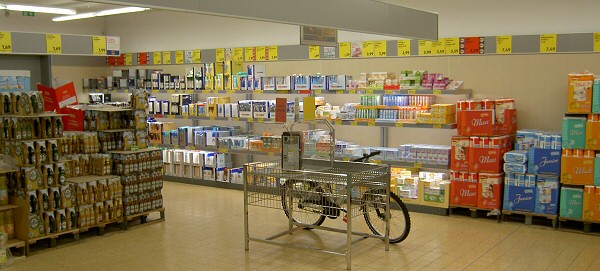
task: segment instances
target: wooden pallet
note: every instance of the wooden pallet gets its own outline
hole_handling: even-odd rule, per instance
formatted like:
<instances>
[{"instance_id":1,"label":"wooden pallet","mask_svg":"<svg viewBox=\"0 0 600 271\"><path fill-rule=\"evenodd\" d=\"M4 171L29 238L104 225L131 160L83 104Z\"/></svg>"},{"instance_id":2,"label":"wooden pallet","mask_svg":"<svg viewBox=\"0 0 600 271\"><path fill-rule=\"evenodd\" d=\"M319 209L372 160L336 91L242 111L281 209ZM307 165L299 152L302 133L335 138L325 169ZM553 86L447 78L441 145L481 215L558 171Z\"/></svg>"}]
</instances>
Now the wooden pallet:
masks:
<instances>
[{"instance_id":1,"label":"wooden pallet","mask_svg":"<svg viewBox=\"0 0 600 271\"><path fill-rule=\"evenodd\" d=\"M126 216L125 217L123 221L125 230L129 229L128 228L129 221L131 221L139 218L140 220L140 224L145 224L150 222L154 223L155 222L165 221L165 207L153 210ZM156 212L160 213L160 218L152 221L147 221L147 216L148 216L153 213L157 213Z\"/></svg>"},{"instance_id":2,"label":"wooden pallet","mask_svg":"<svg viewBox=\"0 0 600 271\"><path fill-rule=\"evenodd\" d=\"M507 210L503 210L502 213L502 221L504 221L505 216L509 216L516 215L522 216L521 215L525 217L525 219L524 223L527 225L532 225L533 219L534 217L538 217L545 218L551 221L553 229L557 227L557 221L558 215L545 214L529 212L517 211Z\"/></svg>"},{"instance_id":3,"label":"wooden pallet","mask_svg":"<svg viewBox=\"0 0 600 271\"><path fill-rule=\"evenodd\" d=\"M56 245L56 241L59 237L64 235L73 234L73 237L75 241L79 241L79 235L80 231L78 227L75 229L69 230L62 232L38 237L30 239L25 241L25 255L29 257L30 251L30 246L31 244L35 244L36 242L48 239L49 241L48 246L51 247L55 247Z\"/></svg>"},{"instance_id":4,"label":"wooden pallet","mask_svg":"<svg viewBox=\"0 0 600 271\"><path fill-rule=\"evenodd\" d=\"M465 206L449 204L449 215L452 215L453 211L453 209L467 209L470 211L470 215L473 219L478 217L478 213L481 213L486 212L486 216L496 216L497 222L500 223L501 217L501 212L495 209L483 208L476 207L472 206Z\"/></svg>"},{"instance_id":5,"label":"wooden pallet","mask_svg":"<svg viewBox=\"0 0 600 271\"><path fill-rule=\"evenodd\" d=\"M559 215L558 220L558 229L566 230L563 228L562 227L561 222L572 221L579 222L583 224L583 232L586 233L592 233L591 230L592 224L600 224L600 221L594 221L579 219L574 218L560 217Z\"/></svg>"},{"instance_id":6,"label":"wooden pallet","mask_svg":"<svg viewBox=\"0 0 600 271\"><path fill-rule=\"evenodd\" d=\"M80 233L83 233L91 230L95 230L97 231L97 235L104 235L106 227L112 225L116 224L120 224L120 228L123 229L123 220L121 219L117 219L109 221L108 221L98 224L90 226L83 227L79 227L80 231Z\"/></svg>"}]
</instances>

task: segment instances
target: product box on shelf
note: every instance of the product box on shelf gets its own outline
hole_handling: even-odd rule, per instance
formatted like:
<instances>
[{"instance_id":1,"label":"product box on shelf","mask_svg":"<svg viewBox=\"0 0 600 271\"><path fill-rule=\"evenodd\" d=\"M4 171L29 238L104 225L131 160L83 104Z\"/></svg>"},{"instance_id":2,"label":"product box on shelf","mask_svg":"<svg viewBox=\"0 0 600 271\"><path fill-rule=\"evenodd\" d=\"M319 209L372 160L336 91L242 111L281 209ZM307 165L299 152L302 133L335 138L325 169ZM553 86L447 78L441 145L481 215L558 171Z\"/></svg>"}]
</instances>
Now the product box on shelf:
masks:
<instances>
[{"instance_id":1,"label":"product box on shelf","mask_svg":"<svg viewBox=\"0 0 600 271\"><path fill-rule=\"evenodd\" d=\"M557 214L558 210L560 182L558 176L544 175L538 175L536 182L536 195L535 212L545 214Z\"/></svg>"},{"instance_id":2,"label":"product box on shelf","mask_svg":"<svg viewBox=\"0 0 600 271\"><path fill-rule=\"evenodd\" d=\"M585 152L582 150L577 150L563 149L563 153L561 167L561 183L565 184L582 185L594 185L594 166L595 159L592 151L584 151L587 152L592 152L588 154L573 156L576 154L571 154L568 152Z\"/></svg>"},{"instance_id":3,"label":"product box on shelf","mask_svg":"<svg viewBox=\"0 0 600 271\"><path fill-rule=\"evenodd\" d=\"M503 150L495 148L485 148L469 147L468 150L469 172L495 173L501 173L503 168Z\"/></svg>"},{"instance_id":4,"label":"product box on shelf","mask_svg":"<svg viewBox=\"0 0 600 271\"><path fill-rule=\"evenodd\" d=\"M477 173L460 172L456 171L452 171L451 174L450 199L450 204L454 205L465 206L470 206L475 207L478 203L478 192L479 194L478 184L479 178Z\"/></svg>"},{"instance_id":5,"label":"product box on shelf","mask_svg":"<svg viewBox=\"0 0 600 271\"><path fill-rule=\"evenodd\" d=\"M507 173L504 189L503 209L508 210L528 212L534 212L536 204L536 175L530 175ZM521 181L522 178L526 181Z\"/></svg>"},{"instance_id":6,"label":"product box on shelf","mask_svg":"<svg viewBox=\"0 0 600 271\"><path fill-rule=\"evenodd\" d=\"M598 208L600 205L600 187L590 186L585 186L583 196L583 212L582 217L584 221L589 221L600 222L600 209Z\"/></svg>"},{"instance_id":7,"label":"product box on shelf","mask_svg":"<svg viewBox=\"0 0 600 271\"><path fill-rule=\"evenodd\" d=\"M421 199L420 204L428 206L443 208L447 208L450 201L450 195L449 191L450 187L450 182L444 181L423 180L419 182L419 188L418 190L419 196L417 197Z\"/></svg>"},{"instance_id":8,"label":"product box on shelf","mask_svg":"<svg viewBox=\"0 0 600 271\"><path fill-rule=\"evenodd\" d=\"M594 74L584 73L586 74L569 74L568 101L568 113L590 113L592 109L592 90L594 82Z\"/></svg>"},{"instance_id":9,"label":"product box on shelf","mask_svg":"<svg viewBox=\"0 0 600 271\"><path fill-rule=\"evenodd\" d=\"M499 119L497 111L491 110L462 110L457 112L458 134L464 136L482 136L505 135L517 133L517 114L516 109L506 109Z\"/></svg>"},{"instance_id":10,"label":"product box on shelf","mask_svg":"<svg viewBox=\"0 0 600 271\"><path fill-rule=\"evenodd\" d=\"M293 86L293 90L299 91L304 90L310 90L310 76L300 75L294 75L292 79Z\"/></svg>"},{"instance_id":11,"label":"product box on shelf","mask_svg":"<svg viewBox=\"0 0 600 271\"><path fill-rule=\"evenodd\" d=\"M595 159L593 160L595 161L594 166L594 185L596 186L600 186L600 155L598 154L597 154Z\"/></svg>"},{"instance_id":12,"label":"product box on shelf","mask_svg":"<svg viewBox=\"0 0 600 271\"><path fill-rule=\"evenodd\" d=\"M557 149L548 149L532 148L529 150L528 171L529 173L538 174L543 174L560 175L561 171L561 150Z\"/></svg>"},{"instance_id":13,"label":"product box on shelf","mask_svg":"<svg viewBox=\"0 0 600 271\"><path fill-rule=\"evenodd\" d=\"M561 187L560 198L560 203L559 216L563 218L571 218L581 220L583 213L583 188L565 187Z\"/></svg>"},{"instance_id":14,"label":"product box on shelf","mask_svg":"<svg viewBox=\"0 0 600 271\"><path fill-rule=\"evenodd\" d=\"M310 89L313 90L325 90L326 88L326 81L325 76L317 74L318 75L310 76Z\"/></svg>"},{"instance_id":15,"label":"product box on shelf","mask_svg":"<svg viewBox=\"0 0 600 271\"><path fill-rule=\"evenodd\" d=\"M600 115L596 114L593 114L588 116L588 120L586 124L586 144L585 149L594 150L600 150Z\"/></svg>"},{"instance_id":16,"label":"product box on shelf","mask_svg":"<svg viewBox=\"0 0 600 271\"><path fill-rule=\"evenodd\" d=\"M291 90L291 76L278 76L276 77L275 78L275 90Z\"/></svg>"},{"instance_id":17,"label":"product box on shelf","mask_svg":"<svg viewBox=\"0 0 600 271\"><path fill-rule=\"evenodd\" d=\"M469 161L467 157L468 154L467 149L470 145L470 141L469 137L454 136L452 137L451 158L451 169L457 171L465 171L469 169Z\"/></svg>"},{"instance_id":18,"label":"product box on shelf","mask_svg":"<svg viewBox=\"0 0 600 271\"><path fill-rule=\"evenodd\" d=\"M595 79L594 82L593 87L593 91L592 96L593 94L592 101L592 112L597 114L600 113L600 79Z\"/></svg>"},{"instance_id":19,"label":"product box on shelf","mask_svg":"<svg viewBox=\"0 0 600 271\"><path fill-rule=\"evenodd\" d=\"M478 193L477 202L477 207L481 208L490 209L500 209L502 205L502 194L504 173L497 174L479 173Z\"/></svg>"},{"instance_id":20,"label":"product box on shelf","mask_svg":"<svg viewBox=\"0 0 600 271\"><path fill-rule=\"evenodd\" d=\"M351 80L352 80L352 76L340 75L329 75L327 76L326 77L326 89L329 90L342 90L346 89L347 82Z\"/></svg>"},{"instance_id":21,"label":"product box on shelf","mask_svg":"<svg viewBox=\"0 0 600 271\"><path fill-rule=\"evenodd\" d=\"M570 149L586 149L586 117L578 116L571 116L569 115L563 118L562 133L562 147Z\"/></svg>"}]
</instances>

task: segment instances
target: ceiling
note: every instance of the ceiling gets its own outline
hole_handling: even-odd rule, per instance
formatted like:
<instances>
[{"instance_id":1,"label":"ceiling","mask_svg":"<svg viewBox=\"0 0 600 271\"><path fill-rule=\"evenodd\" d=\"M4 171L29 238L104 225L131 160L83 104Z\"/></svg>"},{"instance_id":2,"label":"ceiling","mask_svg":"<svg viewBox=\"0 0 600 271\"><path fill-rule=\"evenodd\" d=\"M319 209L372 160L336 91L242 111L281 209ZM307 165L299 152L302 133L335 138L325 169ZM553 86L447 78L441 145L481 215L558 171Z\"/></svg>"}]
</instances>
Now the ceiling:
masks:
<instances>
[{"instance_id":1,"label":"ceiling","mask_svg":"<svg viewBox=\"0 0 600 271\"><path fill-rule=\"evenodd\" d=\"M93 12L105 10L122 7L122 6L84 1L68 0L0 0L0 4L1 3L24 4L50 7L63 8L75 9L79 15L79 13Z\"/></svg>"}]
</instances>

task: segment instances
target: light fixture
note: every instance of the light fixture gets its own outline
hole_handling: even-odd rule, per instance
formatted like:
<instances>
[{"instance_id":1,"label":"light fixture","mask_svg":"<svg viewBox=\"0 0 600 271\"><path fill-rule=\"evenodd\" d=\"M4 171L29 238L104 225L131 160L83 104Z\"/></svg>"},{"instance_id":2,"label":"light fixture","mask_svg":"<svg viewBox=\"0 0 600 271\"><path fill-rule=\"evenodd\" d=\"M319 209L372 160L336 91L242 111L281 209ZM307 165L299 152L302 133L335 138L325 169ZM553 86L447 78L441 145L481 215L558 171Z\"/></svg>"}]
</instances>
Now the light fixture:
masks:
<instances>
[{"instance_id":1,"label":"light fixture","mask_svg":"<svg viewBox=\"0 0 600 271\"><path fill-rule=\"evenodd\" d=\"M64 21L80 19L105 16L120 14L138 12L144 11L150 8L130 7L126 7L124 8L119 8L101 11L86 13L79 14L66 16L62 16L53 18L52 21L58 22L60 21Z\"/></svg>"},{"instance_id":2,"label":"light fixture","mask_svg":"<svg viewBox=\"0 0 600 271\"><path fill-rule=\"evenodd\" d=\"M33 12L44 13L58 14L67 15L72 15L76 14L76 11L72 9L58 8L51 7L35 6L28 5L12 4L0 4L0 9L4 9L8 10L19 11Z\"/></svg>"}]
</instances>

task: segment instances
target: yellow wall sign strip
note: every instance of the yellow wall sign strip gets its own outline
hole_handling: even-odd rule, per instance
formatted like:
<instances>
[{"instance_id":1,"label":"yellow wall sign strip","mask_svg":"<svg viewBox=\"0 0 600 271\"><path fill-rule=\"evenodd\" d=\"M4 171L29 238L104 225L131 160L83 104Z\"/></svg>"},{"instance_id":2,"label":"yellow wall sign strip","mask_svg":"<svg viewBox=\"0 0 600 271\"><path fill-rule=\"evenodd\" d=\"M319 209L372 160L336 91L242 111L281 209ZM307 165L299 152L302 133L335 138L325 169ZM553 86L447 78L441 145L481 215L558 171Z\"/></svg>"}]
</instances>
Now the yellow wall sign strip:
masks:
<instances>
[{"instance_id":1,"label":"yellow wall sign strip","mask_svg":"<svg viewBox=\"0 0 600 271\"><path fill-rule=\"evenodd\" d=\"M445 47L445 54L448 55L459 55L460 53L460 38L447 38L443 39Z\"/></svg>"},{"instance_id":2,"label":"yellow wall sign strip","mask_svg":"<svg viewBox=\"0 0 600 271\"><path fill-rule=\"evenodd\" d=\"M62 54L62 38L61 34L46 34L47 52L49 54Z\"/></svg>"},{"instance_id":3,"label":"yellow wall sign strip","mask_svg":"<svg viewBox=\"0 0 600 271\"><path fill-rule=\"evenodd\" d=\"M244 58L246 62L250 62L255 61L255 48L253 47L247 47L243 50L245 50L245 56Z\"/></svg>"},{"instance_id":4,"label":"yellow wall sign strip","mask_svg":"<svg viewBox=\"0 0 600 271\"><path fill-rule=\"evenodd\" d=\"M172 64L171 59L171 53L170 51L166 51L164 52L163 53L163 64Z\"/></svg>"},{"instance_id":5,"label":"yellow wall sign strip","mask_svg":"<svg viewBox=\"0 0 600 271\"><path fill-rule=\"evenodd\" d=\"M398 52L398 56L410 56L411 54L411 40L398 40L397 42Z\"/></svg>"},{"instance_id":6,"label":"yellow wall sign strip","mask_svg":"<svg viewBox=\"0 0 600 271\"><path fill-rule=\"evenodd\" d=\"M125 65L127 66L131 66L133 65L132 61L133 57L131 53L127 53L129 54L125 54Z\"/></svg>"},{"instance_id":7,"label":"yellow wall sign strip","mask_svg":"<svg viewBox=\"0 0 600 271\"><path fill-rule=\"evenodd\" d=\"M185 60L184 50L179 50L175 52L176 64L184 64Z\"/></svg>"},{"instance_id":8,"label":"yellow wall sign strip","mask_svg":"<svg viewBox=\"0 0 600 271\"><path fill-rule=\"evenodd\" d=\"M217 49L216 50L216 62L221 62L225 61L225 49L223 48L219 48Z\"/></svg>"},{"instance_id":9,"label":"yellow wall sign strip","mask_svg":"<svg viewBox=\"0 0 600 271\"><path fill-rule=\"evenodd\" d=\"M512 54L512 36L497 36L496 39L496 53L499 54Z\"/></svg>"},{"instance_id":10,"label":"yellow wall sign strip","mask_svg":"<svg viewBox=\"0 0 600 271\"><path fill-rule=\"evenodd\" d=\"M201 50L193 50L192 56L193 62L194 63L200 63L202 62L201 57Z\"/></svg>"},{"instance_id":11,"label":"yellow wall sign strip","mask_svg":"<svg viewBox=\"0 0 600 271\"><path fill-rule=\"evenodd\" d=\"M268 49L268 56L269 56L268 60L270 61L274 61L278 60L278 46L269 46Z\"/></svg>"},{"instance_id":12,"label":"yellow wall sign strip","mask_svg":"<svg viewBox=\"0 0 600 271\"><path fill-rule=\"evenodd\" d=\"M594 52L600 52L600 32L596 32L595 34L594 32Z\"/></svg>"},{"instance_id":13,"label":"yellow wall sign strip","mask_svg":"<svg viewBox=\"0 0 600 271\"><path fill-rule=\"evenodd\" d=\"M153 52L153 63L154 65L158 65L162 64L162 53L160 52Z\"/></svg>"},{"instance_id":14,"label":"yellow wall sign strip","mask_svg":"<svg viewBox=\"0 0 600 271\"><path fill-rule=\"evenodd\" d=\"M444 55L446 54L446 50L444 41L443 39L441 40L431 42L431 47L432 55Z\"/></svg>"},{"instance_id":15,"label":"yellow wall sign strip","mask_svg":"<svg viewBox=\"0 0 600 271\"><path fill-rule=\"evenodd\" d=\"M340 58L351 58L351 42L343 42L339 43L339 50Z\"/></svg>"},{"instance_id":16,"label":"yellow wall sign strip","mask_svg":"<svg viewBox=\"0 0 600 271\"><path fill-rule=\"evenodd\" d=\"M366 57L374 57L375 55L374 41L366 41L364 42L363 43L363 56Z\"/></svg>"},{"instance_id":17,"label":"yellow wall sign strip","mask_svg":"<svg viewBox=\"0 0 600 271\"><path fill-rule=\"evenodd\" d=\"M266 47L264 46L258 46L260 47L256 47L256 61L267 61L266 51Z\"/></svg>"},{"instance_id":18,"label":"yellow wall sign strip","mask_svg":"<svg viewBox=\"0 0 600 271\"><path fill-rule=\"evenodd\" d=\"M320 46L316 45L313 45L309 46L309 59L320 59Z\"/></svg>"},{"instance_id":19,"label":"yellow wall sign strip","mask_svg":"<svg viewBox=\"0 0 600 271\"><path fill-rule=\"evenodd\" d=\"M420 40L418 41L419 55L432 55L432 42L427 40Z\"/></svg>"},{"instance_id":20,"label":"yellow wall sign strip","mask_svg":"<svg viewBox=\"0 0 600 271\"><path fill-rule=\"evenodd\" d=\"M557 52L557 34L544 34L540 35L540 53L553 53Z\"/></svg>"},{"instance_id":21,"label":"yellow wall sign strip","mask_svg":"<svg viewBox=\"0 0 600 271\"><path fill-rule=\"evenodd\" d=\"M387 41L385 40L381 40L379 41L375 41L374 44L374 49L375 57L383 57L387 56Z\"/></svg>"},{"instance_id":22,"label":"yellow wall sign strip","mask_svg":"<svg viewBox=\"0 0 600 271\"><path fill-rule=\"evenodd\" d=\"M239 48L234 48L233 55L233 61L244 61L244 48L238 47Z\"/></svg>"},{"instance_id":23,"label":"yellow wall sign strip","mask_svg":"<svg viewBox=\"0 0 600 271\"><path fill-rule=\"evenodd\" d=\"M93 54L96 55L106 55L107 51L107 47L106 38L105 36L93 36L92 39Z\"/></svg>"},{"instance_id":24,"label":"yellow wall sign strip","mask_svg":"<svg viewBox=\"0 0 600 271\"><path fill-rule=\"evenodd\" d=\"M11 53L13 52L12 41L12 33L10 32L0 32L0 52L3 53Z\"/></svg>"}]
</instances>

